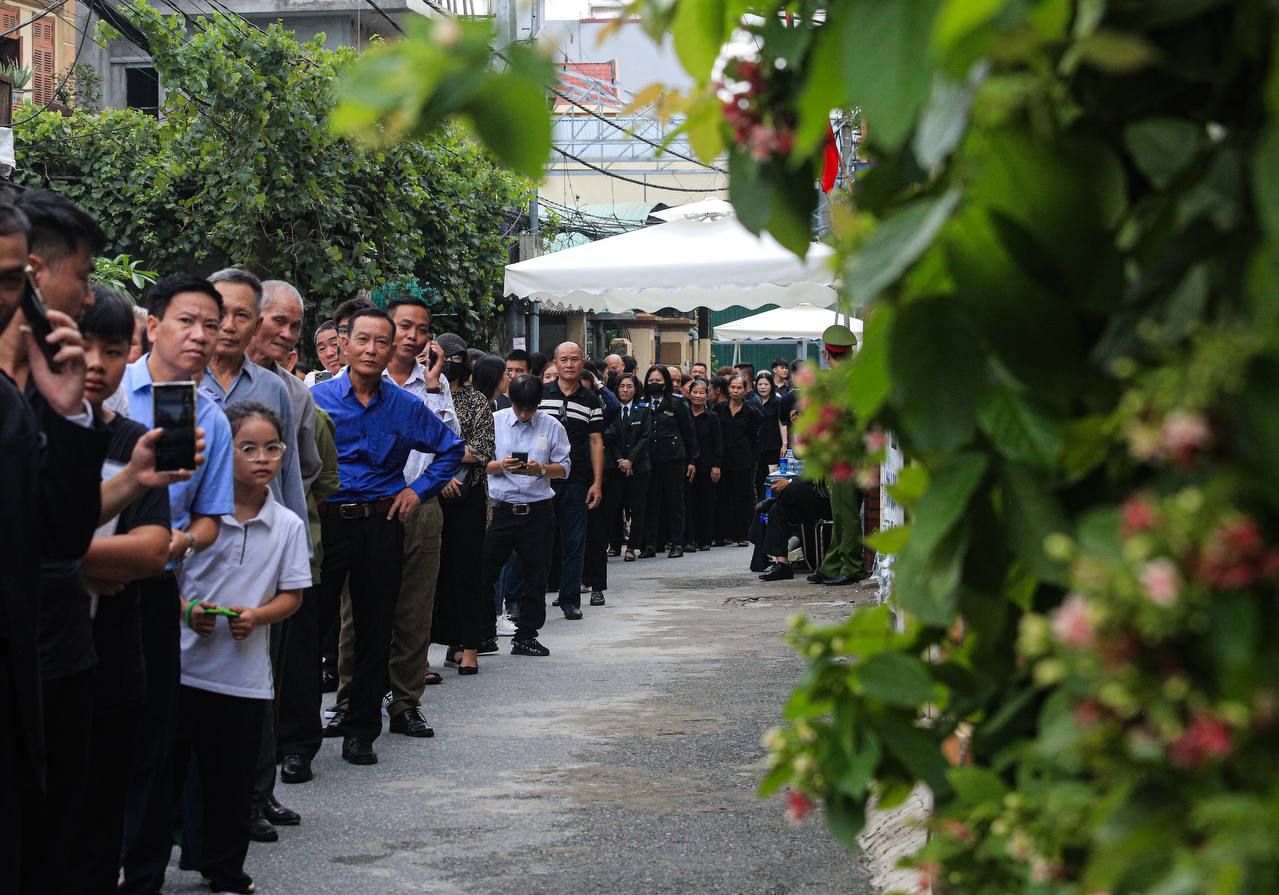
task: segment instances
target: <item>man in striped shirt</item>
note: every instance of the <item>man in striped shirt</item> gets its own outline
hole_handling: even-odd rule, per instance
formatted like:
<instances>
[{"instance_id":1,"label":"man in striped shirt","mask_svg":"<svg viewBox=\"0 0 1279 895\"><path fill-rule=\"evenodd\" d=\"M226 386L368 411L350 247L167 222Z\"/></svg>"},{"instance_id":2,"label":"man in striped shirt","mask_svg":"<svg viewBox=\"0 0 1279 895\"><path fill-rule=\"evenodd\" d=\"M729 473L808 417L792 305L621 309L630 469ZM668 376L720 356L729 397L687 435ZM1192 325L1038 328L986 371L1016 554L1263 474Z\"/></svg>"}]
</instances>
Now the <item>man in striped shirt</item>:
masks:
<instances>
[{"instance_id":1,"label":"man in striped shirt","mask_svg":"<svg viewBox=\"0 0 1279 895\"><path fill-rule=\"evenodd\" d=\"M602 497L604 462L603 434L604 424L602 405L597 395L580 384L584 353L575 342L565 342L557 347L554 358L559 378L546 384L539 410L557 419L565 427L570 443L570 473L568 478L554 482L556 497L555 512L559 530L560 567L558 604L566 619L581 620L581 581L586 542L587 511L600 504Z\"/></svg>"}]
</instances>

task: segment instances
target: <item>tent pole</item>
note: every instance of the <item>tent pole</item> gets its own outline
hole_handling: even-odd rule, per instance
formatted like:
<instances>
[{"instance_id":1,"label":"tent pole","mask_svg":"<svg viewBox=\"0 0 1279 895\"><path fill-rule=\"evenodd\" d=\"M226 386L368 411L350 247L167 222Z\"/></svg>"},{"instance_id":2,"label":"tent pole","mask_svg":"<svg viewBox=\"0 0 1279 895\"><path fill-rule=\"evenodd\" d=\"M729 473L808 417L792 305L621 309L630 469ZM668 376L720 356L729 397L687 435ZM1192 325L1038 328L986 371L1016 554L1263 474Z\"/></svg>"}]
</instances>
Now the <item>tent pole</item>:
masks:
<instances>
[{"instance_id":1,"label":"tent pole","mask_svg":"<svg viewBox=\"0 0 1279 895\"><path fill-rule=\"evenodd\" d=\"M741 340L734 340L733 361L735 367L740 361L740 354Z\"/></svg>"}]
</instances>

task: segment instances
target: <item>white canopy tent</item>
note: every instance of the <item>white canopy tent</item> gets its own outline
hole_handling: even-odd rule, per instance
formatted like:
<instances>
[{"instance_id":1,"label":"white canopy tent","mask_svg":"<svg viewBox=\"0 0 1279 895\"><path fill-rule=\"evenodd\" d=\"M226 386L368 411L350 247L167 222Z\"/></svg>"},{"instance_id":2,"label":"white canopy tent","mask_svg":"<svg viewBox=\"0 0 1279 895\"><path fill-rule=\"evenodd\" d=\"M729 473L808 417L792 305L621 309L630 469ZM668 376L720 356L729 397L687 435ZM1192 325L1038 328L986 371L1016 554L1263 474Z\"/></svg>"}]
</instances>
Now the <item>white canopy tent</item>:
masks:
<instances>
[{"instance_id":1,"label":"white canopy tent","mask_svg":"<svg viewBox=\"0 0 1279 895\"><path fill-rule=\"evenodd\" d=\"M835 310L809 303L802 303L793 307L774 309L715 327L715 338L719 341L733 341L783 339L787 340L818 341L826 328L835 323L847 323L854 334L860 337L862 330L862 321L855 318L849 319Z\"/></svg>"},{"instance_id":2,"label":"white canopy tent","mask_svg":"<svg viewBox=\"0 0 1279 895\"><path fill-rule=\"evenodd\" d=\"M657 311L668 308L689 312L701 306L720 311L737 305L751 309L771 304L789 308L802 303L833 305L831 248L816 242L802 261L767 235L755 236L741 225L723 200L709 200L656 213L669 221L506 266L505 294L537 301L552 301L568 309L596 312Z\"/></svg>"}]
</instances>

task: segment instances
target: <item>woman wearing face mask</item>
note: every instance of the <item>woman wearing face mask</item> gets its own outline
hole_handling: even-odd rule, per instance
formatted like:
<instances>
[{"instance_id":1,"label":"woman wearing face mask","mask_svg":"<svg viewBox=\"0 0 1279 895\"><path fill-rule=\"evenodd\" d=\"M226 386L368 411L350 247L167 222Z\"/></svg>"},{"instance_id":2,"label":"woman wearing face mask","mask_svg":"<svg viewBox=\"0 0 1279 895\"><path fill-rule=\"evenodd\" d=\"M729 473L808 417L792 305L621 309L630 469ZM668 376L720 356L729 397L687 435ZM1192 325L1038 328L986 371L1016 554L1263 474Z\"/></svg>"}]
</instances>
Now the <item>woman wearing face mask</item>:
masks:
<instances>
[{"instance_id":1,"label":"woman wearing face mask","mask_svg":"<svg viewBox=\"0 0 1279 895\"><path fill-rule=\"evenodd\" d=\"M487 499L484 466L494 455L494 424L490 404L501 374L494 368L483 378L486 394L467 383L471 362L464 342L456 334L446 333L437 340L445 354L444 376L448 379L466 451L461 466L440 494L444 520L440 548L441 552L431 636L433 643L447 644L446 665L457 667L459 675L478 673L477 653L493 622L493 608L482 596L479 565L475 560L477 545L483 542L487 518Z\"/></svg>"},{"instance_id":2,"label":"woman wearing face mask","mask_svg":"<svg viewBox=\"0 0 1279 895\"><path fill-rule=\"evenodd\" d=\"M755 503L754 494L754 476L759 453L758 445L759 433L763 420L761 412L746 402L746 380L738 373L728 383L728 401L717 408L723 437L722 475L717 502L720 527L723 537L739 546L747 546L747 536Z\"/></svg>"},{"instance_id":3,"label":"woman wearing face mask","mask_svg":"<svg viewBox=\"0 0 1279 895\"><path fill-rule=\"evenodd\" d=\"M668 558L683 557L684 515L684 482L695 475L698 447L687 402L675 397L669 371L663 365L652 365L645 376L647 404L653 416L653 432L651 444L651 475L645 517L644 548L639 558L652 558L664 545L669 544Z\"/></svg>"},{"instance_id":4,"label":"woman wearing face mask","mask_svg":"<svg viewBox=\"0 0 1279 895\"><path fill-rule=\"evenodd\" d=\"M690 380L688 395L699 451L696 463L696 475L691 478L686 489L686 518L684 542L686 551L709 550L712 544L717 482L721 479L722 441L718 415L708 407L708 383L703 377Z\"/></svg>"}]
</instances>

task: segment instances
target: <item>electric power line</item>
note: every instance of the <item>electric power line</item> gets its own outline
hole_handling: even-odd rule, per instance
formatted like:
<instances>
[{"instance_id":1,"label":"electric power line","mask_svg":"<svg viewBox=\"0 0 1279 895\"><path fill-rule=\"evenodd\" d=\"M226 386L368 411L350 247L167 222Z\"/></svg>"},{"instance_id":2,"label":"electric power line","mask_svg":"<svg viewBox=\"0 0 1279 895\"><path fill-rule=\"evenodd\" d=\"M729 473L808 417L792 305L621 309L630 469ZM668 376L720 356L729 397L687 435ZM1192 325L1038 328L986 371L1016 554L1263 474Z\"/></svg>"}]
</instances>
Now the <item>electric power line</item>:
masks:
<instances>
[{"instance_id":1,"label":"electric power line","mask_svg":"<svg viewBox=\"0 0 1279 895\"><path fill-rule=\"evenodd\" d=\"M565 158L578 163L586 167L613 178L652 189L666 190L679 192L704 194L719 191L719 187L693 188L655 184L628 177L598 166L579 157L571 154L556 146L551 146L552 150Z\"/></svg>"},{"instance_id":2,"label":"electric power line","mask_svg":"<svg viewBox=\"0 0 1279 895\"><path fill-rule=\"evenodd\" d=\"M0 33L0 37L5 37L12 33L22 29L43 18L65 5L70 0L56 0L58 1L43 10L29 19L14 26Z\"/></svg>"}]
</instances>

